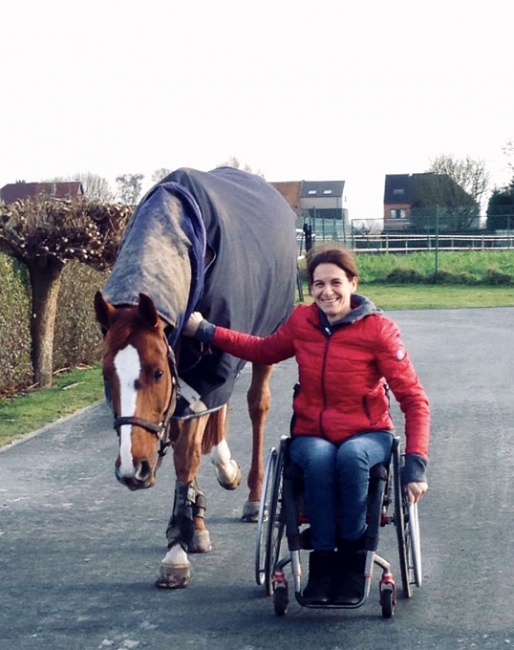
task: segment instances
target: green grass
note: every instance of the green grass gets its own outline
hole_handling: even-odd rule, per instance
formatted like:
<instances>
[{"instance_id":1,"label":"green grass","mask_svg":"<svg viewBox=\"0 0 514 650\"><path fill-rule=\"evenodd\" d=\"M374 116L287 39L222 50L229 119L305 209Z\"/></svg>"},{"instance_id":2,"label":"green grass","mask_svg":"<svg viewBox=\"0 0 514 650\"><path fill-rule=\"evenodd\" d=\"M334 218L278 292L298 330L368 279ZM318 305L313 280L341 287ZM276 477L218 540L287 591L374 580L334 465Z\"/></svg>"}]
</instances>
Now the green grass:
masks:
<instances>
[{"instance_id":1,"label":"green grass","mask_svg":"<svg viewBox=\"0 0 514 650\"><path fill-rule=\"evenodd\" d=\"M103 398L103 383L99 365L84 369L76 369L56 375L53 388L46 390L28 390L15 397L0 399L0 447L64 416L70 414ZM411 309L447 309L497 307L514 306L514 287L505 286L427 285L420 284L388 285L369 281L360 283L359 292L365 295L385 311ZM306 289L304 295L306 301L311 300Z\"/></svg>"},{"instance_id":2,"label":"green grass","mask_svg":"<svg viewBox=\"0 0 514 650\"><path fill-rule=\"evenodd\" d=\"M440 286L434 285L400 285L360 284L358 292L366 296L385 311L394 310L417 309L442 309L465 308L496 307L514 306L514 287L499 287L477 286L451 285Z\"/></svg>"},{"instance_id":3,"label":"green grass","mask_svg":"<svg viewBox=\"0 0 514 650\"><path fill-rule=\"evenodd\" d=\"M437 269L442 278L449 275L458 284L474 284L481 283L490 284L490 275L496 273L501 273L514 279L514 250L496 251L492 250L476 251L440 252L437 257ZM400 255L386 254L380 255L358 254L357 259L360 278L363 283L378 282L383 282L387 276L397 270L412 271L424 278L432 278L435 272L436 262L435 250L430 252L420 252L407 255Z\"/></svg>"},{"instance_id":4,"label":"green grass","mask_svg":"<svg viewBox=\"0 0 514 650\"><path fill-rule=\"evenodd\" d=\"M27 390L13 397L0 399L0 448L27 434L93 403L103 398L103 384L100 366L96 365L91 367L74 369L60 373L55 376L52 388L43 390Z\"/></svg>"}]
</instances>

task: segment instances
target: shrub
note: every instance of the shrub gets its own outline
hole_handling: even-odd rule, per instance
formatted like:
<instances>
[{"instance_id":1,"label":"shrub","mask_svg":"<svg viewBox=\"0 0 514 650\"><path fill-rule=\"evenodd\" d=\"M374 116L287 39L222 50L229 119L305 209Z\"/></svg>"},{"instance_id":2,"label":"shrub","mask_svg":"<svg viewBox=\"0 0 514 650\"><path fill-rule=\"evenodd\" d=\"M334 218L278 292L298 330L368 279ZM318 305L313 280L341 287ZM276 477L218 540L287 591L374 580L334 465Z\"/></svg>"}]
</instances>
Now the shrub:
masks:
<instances>
[{"instance_id":1,"label":"shrub","mask_svg":"<svg viewBox=\"0 0 514 650\"><path fill-rule=\"evenodd\" d=\"M100 359L101 349L101 338L100 331L96 322L93 307L94 294L105 282L106 275L76 261L72 261L64 269L59 296L54 338L54 356L53 360L54 370L69 366L91 363Z\"/></svg>"},{"instance_id":2,"label":"shrub","mask_svg":"<svg viewBox=\"0 0 514 650\"><path fill-rule=\"evenodd\" d=\"M386 278L386 282L393 284L407 284L422 283L424 280L423 276L413 269L397 267L388 274Z\"/></svg>"},{"instance_id":3,"label":"shrub","mask_svg":"<svg viewBox=\"0 0 514 650\"><path fill-rule=\"evenodd\" d=\"M494 269L487 269L485 273L485 280L487 284L494 285L509 285L514 284L514 280L512 276L507 273Z\"/></svg>"},{"instance_id":4,"label":"shrub","mask_svg":"<svg viewBox=\"0 0 514 650\"><path fill-rule=\"evenodd\" d=\"M29 385L32 380L32 368L30 354L30 292L27 288L26 275L13 259L0 253L0 346L2 362L0 366L0 391L10 392L20 387Z\"/></svg>"},{"instance_id":5,"label":"shrub","mask_svg":"<svg viewBox=\"0 0 514 650\"><path fill-rule=\"evenodd\" d=\"M94 293L104 284L106 275L74 260L64 267L58 302L58 308L54 336L54 351L53 366L54 370L99 361L101 352L101 336L95 320L93 305ZM30 321L31 298L26 271L11 258L0 253L0 346L2 362L0 366L0 393L11 393L31 385L33 377L31 358Z\"/></svg>"}]
</instances>

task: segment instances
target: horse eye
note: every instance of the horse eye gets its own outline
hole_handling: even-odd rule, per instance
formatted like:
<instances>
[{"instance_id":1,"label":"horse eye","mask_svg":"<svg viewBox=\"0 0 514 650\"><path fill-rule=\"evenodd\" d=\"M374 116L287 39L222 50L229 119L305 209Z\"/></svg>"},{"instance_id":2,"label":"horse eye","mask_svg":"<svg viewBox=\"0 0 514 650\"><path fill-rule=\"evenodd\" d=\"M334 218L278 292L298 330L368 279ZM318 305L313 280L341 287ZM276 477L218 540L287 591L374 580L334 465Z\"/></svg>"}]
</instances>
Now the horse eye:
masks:
<instances>
[{"instance_id":1,"label":"horse eye","mask_svg":"<svg viewBox=\"0 0 514 650\"><path fill-rule=\"evenodd\" d=\"M164 373L161 369L159 369L155 371L154 376L154 380L156 381L160 380Z\"/></svg>"}]
</instances>

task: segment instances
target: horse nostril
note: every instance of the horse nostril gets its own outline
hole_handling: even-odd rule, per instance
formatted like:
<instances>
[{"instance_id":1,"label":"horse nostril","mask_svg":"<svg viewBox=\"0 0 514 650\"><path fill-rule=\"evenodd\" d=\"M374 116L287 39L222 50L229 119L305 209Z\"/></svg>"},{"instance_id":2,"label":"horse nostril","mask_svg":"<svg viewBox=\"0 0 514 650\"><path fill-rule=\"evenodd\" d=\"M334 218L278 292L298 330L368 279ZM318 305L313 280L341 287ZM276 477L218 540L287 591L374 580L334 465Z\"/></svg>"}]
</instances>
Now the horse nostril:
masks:
<instances>
[{"instance_id":1,"label":"horse nostril","mask_svg":"<svg viewBox=\"0 0 514 650\"><path fill-rule=\"evenodd\" d=\"M135 478L140 481L144 481L148 480L151 476L152 472L150 463L146 460L144 460L139 463L137 467L136 466Z\"/></svg>"}]
</instances>

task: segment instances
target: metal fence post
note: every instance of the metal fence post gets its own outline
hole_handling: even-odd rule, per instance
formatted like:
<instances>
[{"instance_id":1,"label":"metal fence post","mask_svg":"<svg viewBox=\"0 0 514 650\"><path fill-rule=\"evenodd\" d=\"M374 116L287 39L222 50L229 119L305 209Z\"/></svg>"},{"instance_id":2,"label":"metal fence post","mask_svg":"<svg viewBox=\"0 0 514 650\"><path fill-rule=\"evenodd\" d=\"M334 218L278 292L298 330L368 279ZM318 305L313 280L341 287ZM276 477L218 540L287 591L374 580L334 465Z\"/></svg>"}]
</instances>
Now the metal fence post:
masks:
<instances>
[{"instance_id":1,"label":"metal fence post","mask_svg":"<svg viewBox=\"0 0 514 650\"><path fill-rule=\"evenodd\" d=\"M435 236L435 269L434 280L436 284L438 281L438 263L439 241L439 205L436 205L436 213Z\"/></svg>"}]
</instances>

